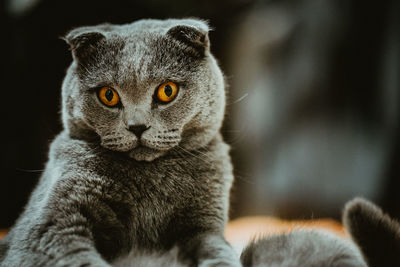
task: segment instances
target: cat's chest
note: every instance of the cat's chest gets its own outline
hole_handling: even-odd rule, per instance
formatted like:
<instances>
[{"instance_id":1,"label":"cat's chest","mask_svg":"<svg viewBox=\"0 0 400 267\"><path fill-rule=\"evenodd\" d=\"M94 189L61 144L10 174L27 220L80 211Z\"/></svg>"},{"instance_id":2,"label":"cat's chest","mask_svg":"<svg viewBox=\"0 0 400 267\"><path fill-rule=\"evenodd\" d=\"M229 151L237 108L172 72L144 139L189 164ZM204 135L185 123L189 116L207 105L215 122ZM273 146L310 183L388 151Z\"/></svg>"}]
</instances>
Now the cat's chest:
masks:
<instances>
[{"instance_id":1,"label":"cat's chest","mask_svg":"<svg viewBox=\"0 0 400 267\"><path fill-rule=\"evenodd\" d=\"M177 162L172 160L171 161L126 165L123 167L119 166L119 171L113 171L109 173L112 188L111 189L115 194L119 194L120 201L126 205L125 213L129 209L130 216L129 220L131 228L135 237L143 238L143 240L156 242L158 238L171 228L171 224L177 224L187 210L201 209L200 205L207 205L207 199L212 198L210 195L210 190L213 177L216 177L218 172L210 166L197 166L192 162L190 166L184 161Z\"/></svg>"},{"instance_id":2,"label":"cat's chest","mask_svg":"<svg viewBox=\"0 0 400 267\"><path fill-rule=\"evenodd\" d=\"M50 154L53 158L46 168L57 166L61 169L55 187L60 188L59 192L66 192L61 189L67 186L70 192L74 192L74 202L78 207L82 206L89 214L94 213L90 217L96 218L98 244L114 244L125 251L135 247L149 248L160 247L167 248L185 233L189 232L196 227L196 222L203 217L212 218L225 216L226 205L229 190L232 179L231 168L228 153L224 147L197 154L192 153L188 156L176 158L172 157L165 157L149 162L137 162L121 154L103 150L98 153L92 153L91 149L84 147L75 147L74 151L81 151L71 157L71 145L56 146L52 149L59 149ZM103 229L114 229L106 234Z\"/></svg>"},{"instance_id":3,"label":"cat's chest","mask_svg":"<svg viewBox=\"0 0 400 267\"><path fill-rule=\"evenodd\" d=\"M119 171L114 170L110 178L115 181L128 190L131 195L133 201L138 204L147 204L148 206L155 205L157 209L162 205L166 207L169 205L177 206L185 200L195 194L200 193L202 186L205 182L204 175L216 175L210 168L204 169L204 168L192 166L192 168L188 168L187 164L178 164L175 162L169 162L161 164L156 162L151 164L147 163L142 164L138 164L124 168Z\"/></svg>"}]
</instances>

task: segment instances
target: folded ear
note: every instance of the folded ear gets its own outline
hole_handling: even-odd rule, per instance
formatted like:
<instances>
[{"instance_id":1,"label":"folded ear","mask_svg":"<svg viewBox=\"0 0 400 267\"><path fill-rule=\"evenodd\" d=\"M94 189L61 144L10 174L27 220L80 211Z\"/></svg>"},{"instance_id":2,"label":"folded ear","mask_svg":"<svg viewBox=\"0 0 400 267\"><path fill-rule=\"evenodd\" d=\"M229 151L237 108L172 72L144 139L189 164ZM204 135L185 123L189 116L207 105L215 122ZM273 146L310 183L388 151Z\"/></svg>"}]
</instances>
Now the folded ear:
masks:
<instances>
[{"instance_id":1,"label":"folded ear","mask_svg":"<svg viewBox=\"0 0 400 267\"><path fill-rule=\"evenodd\" d=\"M63 38L67 43L70 47L75 61L79 63L83 63L89 60L91 56L96 49L101 40L105 39L104 35L98 31L97 31L92 27L81 27L75 29L71 31Z\"/></svg>"},{"instance_id":2,"label":"folded ear","mask_svg":"<svg viewBox=\"0 0 400 267\"><path fill-rule=\"evenodd\" d=\"M191 48L195 55L202 57L209 48L208 27L203 23L201 23L203 27L197 26L179 25L175 26L168 30L167 35L177 40L188 47Z\"/></svg>"}]
</instances>

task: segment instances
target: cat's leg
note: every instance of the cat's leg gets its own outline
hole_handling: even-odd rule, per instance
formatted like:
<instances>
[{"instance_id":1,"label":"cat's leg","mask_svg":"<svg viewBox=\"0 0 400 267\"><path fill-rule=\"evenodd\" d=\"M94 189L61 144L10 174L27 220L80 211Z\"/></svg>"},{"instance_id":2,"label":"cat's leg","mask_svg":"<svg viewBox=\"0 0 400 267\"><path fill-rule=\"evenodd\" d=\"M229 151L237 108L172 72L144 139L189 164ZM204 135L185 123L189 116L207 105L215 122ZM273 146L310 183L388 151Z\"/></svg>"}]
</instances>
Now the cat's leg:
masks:
<instances>
[{"instance_id":1,"label":"cat's leg","mask_svg":"<svg viewBox=\"0 0 400 267\"><path fill-rule=\"evenodd\" d=\"M12 235L3 261L0 266L90 266L109 267L108 261L119 252L126 232L122 226L118 228L120 224L116 215L100 194L95 193L91 187L81 185L80 180L64 179L57 183L56 188L51 191L51 195L45 201L29 204L26 213L12 230Z\"/></svg>"},{"instance_id":2,"label":"cat's leg","mask_svg":"<svg viewBox=\"0 0 400 267\"><path fill-rule=\"evenodd\" d=\"M185 241L182 245L182 249L187 256L195 260L197 266L204 267L215 267L219 266L232 267L238 267L242 266L238 256L231 246L227 242L221 234L209 233L203 233Z\"/></svg>"},{"instance_id":3,"label":"cat's leg","mask_svg":"<svg viewBox=\"0 0 400 267\"><path fill-rule=\"evenodd\" d=\"M6 255L8 250L9 250L9 240L11 236L9 232L4 238L0 240L0 266L1 264L1 263L4 259Z\"/></svg>"},{"instance_id":4,"label":"cat's leg","mask_svg":"<svg viewBox=\"0 0 400 267\"><path fill-rule=\"evenodd\" d=\"M8 251L10 252L0 264L1 267L25 266L27 267L32 266L58 266L95 267L112 267L107 262L103 260L99 254L94 250L86 250L76 251L72 250L68 252L58 251L57 254L60 254L60 257L37 251L27 250L20 250L17 249Z\"/></svg>"},{"instance_id":5,"label":"cat's leg","mask_svg":"<svg viewBox=\"0 0 400 267\"><path fill-rule=\"evenodd\" d=\"M32 231L28 234L22 232L18 233L18 231L14 233L16 235L21 234L17 237L13 241L0 265L9 267L16 266L74 266L81 267L86 266L111 267L101 256L97 251L90 239L73 230L68 234L68 226L62 231L58 231L54 229L49 229L45 232L34 232Z\"/></svg>"}]
</instances>

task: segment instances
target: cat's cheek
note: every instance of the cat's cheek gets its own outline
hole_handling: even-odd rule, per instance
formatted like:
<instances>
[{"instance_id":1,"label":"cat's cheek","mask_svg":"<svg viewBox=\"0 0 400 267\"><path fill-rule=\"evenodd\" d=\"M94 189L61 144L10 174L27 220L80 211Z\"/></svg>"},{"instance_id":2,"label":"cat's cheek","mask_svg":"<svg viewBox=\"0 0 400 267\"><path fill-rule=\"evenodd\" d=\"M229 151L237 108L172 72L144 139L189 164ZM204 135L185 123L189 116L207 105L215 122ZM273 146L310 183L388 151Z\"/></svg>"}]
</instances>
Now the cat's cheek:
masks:
<instances>
[{"instance_id":1,"label":"cat's cheek","mask_svg":"<svg viewBox=\"0 0 400 267\"><path fill-rule=\"evenodd\" d=\"M101 128L105 125L109 125L114 123L120 119L120 113L118 109L114 109L106 107L100 103L96 96L90 95L83 95L83 103L80 107L80 111L87 122L92 128L94 128L99 135L102 136L102 132Z\"/></svg>"},{"instance_id":2,"label":"cat's cheek","mask_svg":"<svg viewBox=\"0 0 400 267\"><path fill-rule=\"evenodd\" d=\"M192 95L186 92L182 89L177 99L175 99L173 103L169 106L160 110L158 115L162 121L169 125L167 128L175 127L179 127L179 125L185 124L197 112L199 104L196 104L196 101Z\"/></svg>"},{"instance_id":3,"label":"cat's cheek","mask_svg":"<svg viewBox=\"0 0 400 267\"><path fill-rule=\"evenodd\" d=\"M130 139L132 140L119 140L119 138L112 137L108 138L109 137L103 137L101 141L101 145L106 148L112 150L120 152L127 152L137 145L137 140L135 139L136 140Z\"/></svg>"}]
</instances>

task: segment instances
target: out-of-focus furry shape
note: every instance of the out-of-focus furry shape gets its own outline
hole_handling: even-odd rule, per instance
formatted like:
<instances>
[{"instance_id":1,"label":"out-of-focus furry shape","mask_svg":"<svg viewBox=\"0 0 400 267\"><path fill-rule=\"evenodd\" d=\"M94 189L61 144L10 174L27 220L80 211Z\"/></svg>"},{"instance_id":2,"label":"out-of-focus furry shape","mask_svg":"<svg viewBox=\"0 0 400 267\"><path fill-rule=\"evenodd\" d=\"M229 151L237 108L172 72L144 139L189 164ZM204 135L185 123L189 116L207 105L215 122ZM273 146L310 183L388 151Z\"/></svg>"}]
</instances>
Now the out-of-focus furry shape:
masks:
<instances>
[{"instance_id":1,"label":"out-of-focus furry shape","mask_svg":"<svg viewBox=\"0 0 400 267\"><path fill-rule=\"evenodd\" d=\"M360 248L369 267L386 266L400 266L400 224L388 215L383 213L381 209L372 203L362 198L357 198L346 204L343 219L344 225L354 241Z\"/></svg>"},{"instance_id":2,"label":"out-of-focus furry shape","mask_svg":"<svg viewBox=\"0 0 400 267\"><path fill-rule=\"evenodd\" d=\"M360 252L356 246L349 241L328 232L321 231L301 230L297 230L288 234L276 235L260 239L253 242L244 250L241 256L241 260L244 267L262 267L278 266L283 267L296 266L309 267L314 266L367 266L364 261Z\"/></svg>"},{"instance_id":3,"label":"out-of-focus furry shape","mask_svg":"<svg viewBox=\"0 0 400 267\"><path fill-rule=\"evenodd\" d=\"M296 230L287 234L274 235L255 240L246 247L241 256L241 260L244 267L251 267L262 266L267 267L278 266L282 267L291 266L313 267L342 266L367 266L372 267L385 266L400 266L400 224L388 215L383 213L381 209L374 204L362 198L356 198L346 204L343 215L343 224L352 240L348 240L327 232L314 230Z\"/></svg>"}]
</instances>

